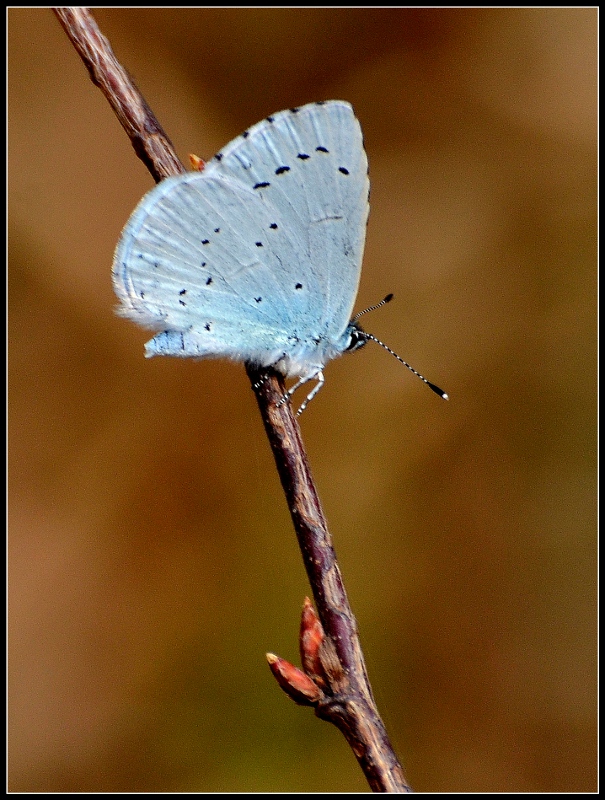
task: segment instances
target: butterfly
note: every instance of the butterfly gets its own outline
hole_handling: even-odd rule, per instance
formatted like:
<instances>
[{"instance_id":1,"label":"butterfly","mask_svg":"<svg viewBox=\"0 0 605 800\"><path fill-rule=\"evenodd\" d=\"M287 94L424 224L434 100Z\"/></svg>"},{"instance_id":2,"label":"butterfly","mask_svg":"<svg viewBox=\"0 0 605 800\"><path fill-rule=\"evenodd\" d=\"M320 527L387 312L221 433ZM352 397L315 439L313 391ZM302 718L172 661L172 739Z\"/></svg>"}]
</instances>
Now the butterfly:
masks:
<instances>
[{"instance_id":1,"label":"butterfly","mask_svg":"<svg viewBox=\"0 0 605 800\"><path fill-rule=\"evenodd\" d=\"M121 304L117 313L158 332L145 346L147 357L159 355L199 358L225 358L275 370L287 378L299 378L283 399L310 380L317 382L298 410L299 415L323 385L325 363L372 340L387 347L362 329L352 314L359 284L369 206L368 168L360 125L349 102L335 100L310 104L270 115L231 142L200 170L167 178L144 196L122 231L113 262L113 285ZM419 376L441 396L447 395Z\"/></svg>"}]
</instances>

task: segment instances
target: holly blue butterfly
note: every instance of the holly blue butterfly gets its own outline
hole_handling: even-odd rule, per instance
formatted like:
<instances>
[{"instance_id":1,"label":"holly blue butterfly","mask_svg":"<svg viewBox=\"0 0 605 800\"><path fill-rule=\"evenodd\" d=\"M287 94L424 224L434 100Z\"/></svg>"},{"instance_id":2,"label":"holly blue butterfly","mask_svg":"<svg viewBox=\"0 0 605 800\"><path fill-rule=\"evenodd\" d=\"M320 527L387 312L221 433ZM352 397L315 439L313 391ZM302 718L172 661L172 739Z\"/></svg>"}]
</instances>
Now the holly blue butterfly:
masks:
<instances>
[{"instance_id":1,"label":"holly blue butterfly","mask_svg":"<svg viewBox=\"0 0 605 800\"><path fill-rule=\"evenodd\" d=\"M324 383L323 368L328 361L371 340L387 347L361 328L352 313L359 283L368 213L369 179L361 129L349 102L329 100L283 111L267 117L230 143L200 170L167 178L144 196L123 230L114 257L113 284L121 303L118 313L159 332L144 346L148 357L160 355L200 358L226 358L273 368L286 377L299 378L284 400L303 384L314 379L317 383L299 409L300 414ZM448 396L420 376L437 393Z\"/></svg>"}]
</instances>

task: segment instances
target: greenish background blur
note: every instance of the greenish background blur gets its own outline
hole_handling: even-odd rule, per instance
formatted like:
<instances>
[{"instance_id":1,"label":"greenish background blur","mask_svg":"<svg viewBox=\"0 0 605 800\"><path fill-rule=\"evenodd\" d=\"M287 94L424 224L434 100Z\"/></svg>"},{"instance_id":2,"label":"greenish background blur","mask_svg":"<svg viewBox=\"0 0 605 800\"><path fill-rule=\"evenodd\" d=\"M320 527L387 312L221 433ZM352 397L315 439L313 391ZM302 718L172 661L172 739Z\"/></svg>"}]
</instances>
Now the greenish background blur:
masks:
<instances>
[{"instance_id":1,"label":"greenish background blur","mask_svg":"<svg viewBox=\"0 0 605 800\"><path fill-rule=\"evenodd\" d=\"M445 404L377 346L329 364L324 389L302 417L302 429L359 627L378 706L413 786L419 791L594 791L596 784L596 9L343 9L98 10L93 13L184 159L190 151L205 158L271 111L332 97L351 101L363 127L372 183L371 212L357 311L394 292L395 302L366 318L365 326L451 395ZM49 9L11 9L9 13L9 787L17 791L368 791L362 772L339 732L289 701L271 678L264 656L269 649L297 663L299 613L308 585L260 417L242 365L143 358L148 333L115 316L110 274L113 250L123 224L153 182Z\"/></svg>"}]
</instances>

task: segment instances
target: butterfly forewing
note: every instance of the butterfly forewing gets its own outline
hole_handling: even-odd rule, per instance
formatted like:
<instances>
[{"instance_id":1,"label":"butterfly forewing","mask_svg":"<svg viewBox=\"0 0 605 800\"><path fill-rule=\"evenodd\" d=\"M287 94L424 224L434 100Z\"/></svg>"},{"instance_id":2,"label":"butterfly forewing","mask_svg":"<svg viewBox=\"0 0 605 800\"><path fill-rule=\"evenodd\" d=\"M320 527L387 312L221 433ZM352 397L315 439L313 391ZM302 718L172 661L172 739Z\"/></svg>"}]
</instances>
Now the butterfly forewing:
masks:
<instances>
[{"instance_id":1,"label":"butterfly forewing","mask_svg":"<svg viewBox=\"0 0 605 800\"><path fill-rule=\"evenodd\" d=\"M367 175L367 163L360 126L349 103L341 101L328 101L278 113L256 125L222 151L219 162L214 161L210 166L255 187L267 201L282 211L297 249L303 251L304 261L284 264L284 274L290 273L296 283L303 283L302 295L309 289L308 311L305 321L315 326L314 334L324 334L326 329L336 337L348 324L357 292L362 261L368 208L369 181Z\"/></svg>"}]
</instances>

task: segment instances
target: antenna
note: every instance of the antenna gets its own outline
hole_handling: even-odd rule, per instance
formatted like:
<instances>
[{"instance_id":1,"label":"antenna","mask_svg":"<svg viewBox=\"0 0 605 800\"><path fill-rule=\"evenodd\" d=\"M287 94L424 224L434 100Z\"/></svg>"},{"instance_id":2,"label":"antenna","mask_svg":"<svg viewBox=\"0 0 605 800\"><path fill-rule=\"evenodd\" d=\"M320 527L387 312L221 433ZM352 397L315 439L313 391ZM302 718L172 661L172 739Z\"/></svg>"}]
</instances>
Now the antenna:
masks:
<instances>
[{"instance_id":1,"label":"antenna","mask_svg":"<svg viewBox=\"0 0 605 800\"><path fill-rule=\"evenodd\" d=\"M378 309L388 303L392 300L394 295L390 292L384 299L377 304L373 306L367 308L363 310L354 316L351 320L350 324L354 324L361 316L367 313Z\"/></svg>"},{"instance_id":2,"label":"antenna","mask_svg":"<svg viewBox=\"0 0 605 800\"><path fill-rule=\"evenodd\" d=\"M361 329L355 325L357 336L361 339L367 341L371 340L378 344L393 356L419 378L434 392L445 400L449 399L448 394L429 381L384 343L374 336ZM377 304L366 309L354 316L351 322L354 325L359 318L364 314L370 311L376 310L389 302L393 299L393 294L388 294L384 299Z\"/></svg>"}]
</instances>

